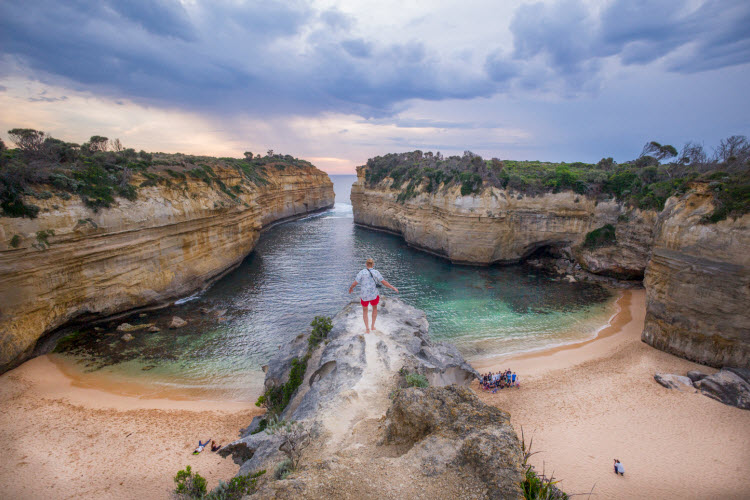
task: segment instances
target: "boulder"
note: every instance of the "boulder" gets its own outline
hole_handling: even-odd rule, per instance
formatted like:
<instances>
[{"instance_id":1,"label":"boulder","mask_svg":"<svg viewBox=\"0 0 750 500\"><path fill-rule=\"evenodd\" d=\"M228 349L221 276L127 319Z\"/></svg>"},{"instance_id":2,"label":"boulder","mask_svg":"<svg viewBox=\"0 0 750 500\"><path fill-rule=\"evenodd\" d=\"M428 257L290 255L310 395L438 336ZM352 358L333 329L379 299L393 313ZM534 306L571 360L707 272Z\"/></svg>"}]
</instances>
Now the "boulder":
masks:
<instances>
[{"instance_id":1,"label":"boulder","mask_svg":"<svg viewBox=\"0 0 750 500\"><path fill-rule=\"evenodd\" d=\"M694 370L692 370L687 372L687 377L694 383L708 376L708 375L701 372Z\"/></svg>"},{"instance_id":2,"label":"boulder","mask_svg":"<svg viewBox=\"0 0 750 500\"><path fill-rule=\"evenodd\" d=\"M750 369L732 368L725 367L715 374L708 376L696 382L695 386L705 395L723 403L743 409L750 409Z\"/></svg>"},{"instance_id":3,"label":"boulder","mask_svg":"<svg viewBox=\"0 0 750 500\"><path fill-rule=\"evenodd\" d=\"M672 374L658 373L654 375L655 381L664 387L670 389L677 389L681 391L683 387L690 389L694 388L692 380L689 377Z\"/></svg>"},{"instance_id":4,"label":"boulder","mask_svg":"<svg viewBox=\"0 0 750 500\"><path fill-rule=\"evenodd\" d=\"M174 329L178 328L183 327L187 325L187 321L179 317L175 316L174 316L169 326L170 329Z\"/></svg>"},{"instance_id":5,"label":"boulder","mask_svg":"<svg viewBox=\"0 0 750 500\"><path fill-rule=\"evenodd\" d=\"M132 325L128 323L121 323L117 328L117 332L131 332L140 330L147 329L153 326L153 324Z\"/></svg>"},{"instance_id":6,"label":"boulder","mask_svg":"<svg viewBox=\"0 0 750 500\"><path fill-rule=\"evenodd\" d=\"M418 460L429 476L439 473L446 467L453 465L467 466L484 482L490 499L524 498L520 487L523 475L520 465L523 459L520 443L510 423L510 414L495 407L484 404L469 388L452 385L443 387L411 388L399 391L386 415L383 444L390 444L412 446L408 453L413 460Z\"/></svg>"},{"instance_id":7,"label":"boulder","mask_svg":"<svg viewBox=\"0 0 750 500\"><path fill-rule=\"evenodd\" d=\"M201 307L199 310L200 313L204 315L209 314L210 310L209 309L205 307Z\"/></svg>"},{"instance_id":8,"label":"boulder","mask_svg":"<svg viewBox=\"0 0 750 500\"><path fill-rule=\"evenodd\" d=\"M153 333L160 332L160 330L157 326L153 325L146 330L149 332Z\"/></svg>"},{"instance_id":9,"label":"boulder","mask_svg":"<svg viewBox=\"0 0 750 500\"><path fill-rule=\"evenodd\" d=\"M134 338L135 337L131 334L129 333L125 333L121 338L123 341L128 342L133 340Z\"/></svg>"}]
</instances>

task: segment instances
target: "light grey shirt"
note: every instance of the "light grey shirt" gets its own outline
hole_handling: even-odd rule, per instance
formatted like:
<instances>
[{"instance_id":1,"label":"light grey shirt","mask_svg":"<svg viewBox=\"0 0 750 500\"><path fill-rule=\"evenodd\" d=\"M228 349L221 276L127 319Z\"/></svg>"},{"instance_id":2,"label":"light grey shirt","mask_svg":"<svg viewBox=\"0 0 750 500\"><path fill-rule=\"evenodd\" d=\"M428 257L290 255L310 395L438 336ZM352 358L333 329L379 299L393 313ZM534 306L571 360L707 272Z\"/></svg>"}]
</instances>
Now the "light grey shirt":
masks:
<instances>
[{"instance_id":1,"label":"light grey shirt","mask_svg":"<svg viewBox=\"0 0 750 500\"><path fill-rule=\"evenodd\" d=\"M624 465L623 467L622 463L617 463L616 466L617 472L620 473L624 473Z\"/></svg>"},{"instance_id":2,"label":"light grey shirt","mask_svg":"<svg viewBox=\"0 0 750 500\"><path fill-rule=\"evenodd\" d=\"M383 280L382 276L377 270L373 269L369 270L365 268L358 273L355 279L360 286L360 296L361 300L366 301L374 300L378 295L375 279L378 283Z\"/></svg>"}]
</instances>

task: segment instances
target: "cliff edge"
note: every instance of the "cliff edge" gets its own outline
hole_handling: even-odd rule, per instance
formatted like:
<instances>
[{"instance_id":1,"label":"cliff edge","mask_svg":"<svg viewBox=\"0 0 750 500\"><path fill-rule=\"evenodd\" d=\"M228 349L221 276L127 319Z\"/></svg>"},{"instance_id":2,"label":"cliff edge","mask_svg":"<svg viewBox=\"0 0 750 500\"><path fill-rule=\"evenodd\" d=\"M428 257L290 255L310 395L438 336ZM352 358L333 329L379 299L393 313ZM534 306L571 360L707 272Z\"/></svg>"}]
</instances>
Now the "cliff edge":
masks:
<instances>
[{"instance_id":1,"label":"cliff edge","mask_svg":"<svg viewBox=\"0 0 750 500\"><path fill-rule=\"evenodd\" d=\"M301 467L284 481L269 480L255 495L260 498L460 498L471 496L482 498L521 498L522 454L518 439L509 422L509 415L499 409L485 405L466 386L477 374L452 345L430 341L425 313L389 296L380 302L377 331L364 335L359 302L351 302L333 320L333 327L325 340L308 355L306 375L279 418L303 423L312 433L312 443L303 455ZM221 453L232 456L241 464L240 475L266 469L270 474L284 458L278 435L257 430L257 421L241 439L226 446ZM283 347L269 365L266 379L267 389L289 380L293 359L301 359L308 346L308 336L302 335L295 342ZM423 375L431 387L398 387L405 373Z\"/></svg>"}]
</instances>

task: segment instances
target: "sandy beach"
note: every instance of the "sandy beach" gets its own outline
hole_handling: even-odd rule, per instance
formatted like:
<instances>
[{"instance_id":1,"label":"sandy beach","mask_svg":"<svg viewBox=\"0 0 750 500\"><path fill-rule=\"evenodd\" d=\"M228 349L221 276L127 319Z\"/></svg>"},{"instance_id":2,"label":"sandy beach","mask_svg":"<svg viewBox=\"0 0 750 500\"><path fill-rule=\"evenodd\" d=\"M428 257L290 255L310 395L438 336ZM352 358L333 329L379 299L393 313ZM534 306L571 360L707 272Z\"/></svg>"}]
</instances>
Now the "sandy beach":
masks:
<instances>
[{"instance_id":1,"label":"sandy beach","mask_svg":"<svg viewBox=\"0 0 750 500\"><path fill-rule=\"evenodd\" d=\"M623 292L617 303L619 311L594 340L540 352L477 363L480 372L511 368L521 376L522 388L486 393L474 387L483 400L510 412L516 430L534 438L534 450L541 451L530 460L540 471L553 472L568 493L587 493L594 487L595 498L750 498L750 482L743 468L750 460L750 412L733 408L692 392L668 391L654 382L653 374L659 371L682 374L691 369L716 371L653 349L639 340L645 313L645 293L641 290ZM134 397L100 381L86 383L68 375L48 356L42 356L0 376L0 438L7 446L0 464L0 490L7 499L68 498L166 498L173 487L172 476L188 464L208 479L210 488L236 474L239 466L207 451L196 457L191 454L200 437L230 441L260 411L251 403ZM623 462L627 474L615 477L611 465L615 457Z\"/></svg>"},{"instance_id":2,"label":"sandy beach","mask_svg":"<svg viewBox=\"0 0 750 500\"><path fill-rule=\"evenodd\" d=\"M693 368L712 374L716 370L681 359L653 348L640 341L645 315L645 291L625 291L618 301L620 311L596 339L535 354L484 362L476 367L481 373L509 368L521 376L521 388L501 390L495 394L487 393L474 386L482 399L511 413L511 421L520 435L522 425L527 440L533 436L533 450L541 452L530 459L539 471L553 472L567 493L587 493L593 489L596 498L712 499L750 498L750 479L744 470L750 459L750 412L727 406L698 393L666 390L652 379L655 372L684 374ZM616 476L611 467L615 457L625 465L625 476Z\"/></svg>"},{"instance_id":3,"label":"sandy beach","mask_svg":"<svg viewBox=\"0 0 750 500\"><path fill-rule=\"evenodd\" d=\"M0 497L7 500L32 499L106 498L110 499L167 498L173 487L173 476L187 465L208 479L209 488L236 475L239 466L207 450L197 456L191 455L199 439L213 438L225 443L234 439L260 410L251 403L241 403L163 399L145 399L120 395L113 391L78 387L45 355L0 376L0 439L6 446L0 463Z\"/></svg>"}]
</instances>

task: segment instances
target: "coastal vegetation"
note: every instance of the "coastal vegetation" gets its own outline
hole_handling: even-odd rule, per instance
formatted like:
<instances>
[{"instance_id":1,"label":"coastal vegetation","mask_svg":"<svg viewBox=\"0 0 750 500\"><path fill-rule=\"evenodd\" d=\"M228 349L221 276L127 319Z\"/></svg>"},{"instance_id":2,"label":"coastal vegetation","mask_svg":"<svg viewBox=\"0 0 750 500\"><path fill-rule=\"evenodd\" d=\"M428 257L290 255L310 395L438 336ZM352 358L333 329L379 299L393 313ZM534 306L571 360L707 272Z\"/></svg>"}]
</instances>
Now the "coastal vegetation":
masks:
<instances>
[{"instance_id":1,"label":"coastal vegetation","mask_svg":"<svg viewBox=\"0 0 750 500\"><path fill-rule=\"evenodd\" d=\"M16 148L7 148L3 142L0 146L0 214L4 216L36 218L41 208L34 203L35 199L43 200L57 196L65 200L77 195L93 211L112 206L116 197L132 200L137 199L140 188L162 184L176 189L189 190L188 180L198 180L223 192L231 202L240 203L238 195L253 187L267 184L268 169L283 169L312 166L309 162L286 155L276 154L270 149L265 156L246 152L241 159L224 157L220 158L182 154L150 153L124 147L119 139L110 140L106 137L96 135L81 144L62 141L38 130L17 128L7 131ZM240 181L229 187L216 172L218 167L235 170Z\"/></svg>"},{"instance_id":2,"label":"coastal vegetation","mask_svg":"<svg viewBox=\"0 0 750 500\"><path fill-rule=\"evenodd\" d=\"M281 414L289 403L297 388L302 384L307 367L307 362L318 345L325 339L332 328L332 321L330 317L316 316L311 323L312 330L308 339L308 348L306 353L301 359L293 358L291 362L291 369L286 383L268 388L256 401L256 406L266 408L267 412L265 418L260 421L260 426L252 433L257 433L265 430L273 418Z\"/></svg>"},{"instance_id":3,"label":"coastal vegetation","mask_svg":"<svg viewBox=\"0 0 750 500\"><path fill-rule=\"evenodd\" d=\"M616 237L616 232L615 227L611 224L607 224L586 234L583 245L582 247L591 249L616 245L617 242Z\"/></svg>"},{"instance_id":4,"label":"coastal vegetation","mask_svg":"<svg viewBox=\"0 0 750 500\"><path fill-rule=\"evenodd\" d=\"M462 196L477 194L485 187L491 186L530 196L568 191L602 200L614 198L632 207L641 209L662 210L668 197L685 193L691 181L707 182L714 197L716 209L703 222L715 222L730 217L737 217L750 211L750 143L745 136L733 136L723 140L710 157L701 144L689 142L679 151L671 145L663 145L655 141L648 142L636 159L620 163L611 158L604 158L597 163L522 161L493 159L487 160L469 150L462 155L445 157L439 153L416 151L380 156L367 160L365 179L368 188L390 178L390 187L399 191L397 201L404 202L422 193L432 193L458 185Z\"/></svg>"},{"instance_id":5,"label":"coastal vegetation","mask_svg":"<svg viewBox=\"0 0 750 500\"><path fill-rule=\"evenodd\" d=\"M176 486L173 492L173 498L181 500L195 499L208 500L238 500L256 491L258 479L266 473L265 469L254 473L236 476L228 482L220 481L218 486L209 492L207 492L207 480L195 471L194 473L189 465L185 469L178 472L174 478Z\"/></svg>"}]
</instances>

